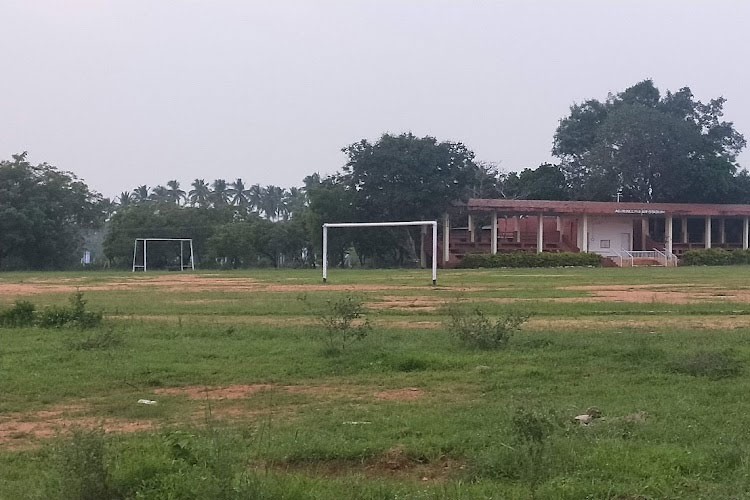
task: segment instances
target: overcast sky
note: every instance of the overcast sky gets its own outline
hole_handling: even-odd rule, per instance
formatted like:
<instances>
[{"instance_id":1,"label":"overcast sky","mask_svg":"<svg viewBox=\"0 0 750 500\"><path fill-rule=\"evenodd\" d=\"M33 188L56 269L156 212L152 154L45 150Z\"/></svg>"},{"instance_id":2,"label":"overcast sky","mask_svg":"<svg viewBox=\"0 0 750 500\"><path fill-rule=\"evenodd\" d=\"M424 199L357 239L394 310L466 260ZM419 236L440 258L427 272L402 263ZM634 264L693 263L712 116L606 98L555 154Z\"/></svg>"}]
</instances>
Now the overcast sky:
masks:
<instances>
[{"instance_id":1,"label":"overcast sky","mask_svg":"<svg viewBox=\"0 0 750 500\"><path fill-rule=\"evenodd\" d=\"M299 186L311 172L334 173L346 162L339 149L364 137L374 142L383 132L411 132L465 143L481 160L497 162L508 172L549 162L554 130L571 105L588 98L602 99L648 77L663 91L689 86L700 101L724 95L726 118L750 139L750 28L750 2L739 0L558 1L380 0L296 1L274 0L0 0L2 36L0 43L0 160L28 149L32 163L47 162L73 172L106 197L145 183L151 187L177 178L187 190L192 179L241 178L248 184ZM744 167L750 165L750 153L739 157Z\"/></svg>"}]
</instances>

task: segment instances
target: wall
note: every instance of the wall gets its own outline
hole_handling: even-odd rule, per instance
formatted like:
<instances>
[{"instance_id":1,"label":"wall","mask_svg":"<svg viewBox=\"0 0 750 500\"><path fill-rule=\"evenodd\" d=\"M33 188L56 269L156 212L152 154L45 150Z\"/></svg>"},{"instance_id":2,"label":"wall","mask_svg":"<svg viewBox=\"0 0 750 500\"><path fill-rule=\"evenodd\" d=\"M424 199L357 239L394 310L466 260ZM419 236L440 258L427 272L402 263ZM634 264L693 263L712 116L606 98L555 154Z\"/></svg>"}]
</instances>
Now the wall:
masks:
<instances>
[{"instance_id":1,"label":"wall","mask_svg":"<svg viewBox=\"0 0 750 500\"><path fill-rule=\"evenodd\" d=\"M597 218L591 217L588 221L589 252L597 253L601 255L617 255L617 252L623 250L632 250L633 246L633 220L629 218Z\"/></svg>"}]
</instances>

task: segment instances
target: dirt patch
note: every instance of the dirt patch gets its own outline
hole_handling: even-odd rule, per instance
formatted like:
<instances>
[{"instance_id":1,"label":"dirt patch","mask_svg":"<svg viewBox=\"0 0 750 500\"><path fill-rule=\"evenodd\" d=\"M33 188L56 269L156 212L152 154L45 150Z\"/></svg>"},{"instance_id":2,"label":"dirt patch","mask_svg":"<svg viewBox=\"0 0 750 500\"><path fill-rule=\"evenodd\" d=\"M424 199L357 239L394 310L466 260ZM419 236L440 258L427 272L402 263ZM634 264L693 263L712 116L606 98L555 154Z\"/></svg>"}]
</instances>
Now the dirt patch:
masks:
<instances>
[{"instance_id":1,"label":"dirt patch","mask_svg":"<svg viewBox=\"0 0 750 500\"><path fill-rule=\"evenodd\" d=\"M589 292L592 297L556 299L565 302L589 302L593 301L602 302L649 303L686 304L712 302L750 303L750 290L728 290L720 287L691 284L649 284L647 285L619 285L575 286L563 287L564 290Z\"/></svg>"},{"instance_id":2,"label":"dirt patch","mask_svg":"<svg viewBox=\"0 0 750 500\"><path fill-rule=\"evenodd\" d=\"M423 390L416 388L407 388L403 389L396 389L383 391L375 393L375 398L379 400L390 401L413 401L422 398L425 394Z\"/></svg>"},{"instance_id":3,"label":"dirt patch","mask_svg":"<svg viewBox=\"0 0 750 500\"><path fill-rule=\"evenodd\" d=\"M102 429L106 432L121 433L128 433L144 431L154 428L154 423L148 420L134 421L112 418L100 418L84 415L88 408L78 405L72 406L60 406L31 413L10 413L0 417L0 448L12 450L25 449L33 446L39 439L47 439L67 434L74 429Z\"/></svg>"}]
</instances>

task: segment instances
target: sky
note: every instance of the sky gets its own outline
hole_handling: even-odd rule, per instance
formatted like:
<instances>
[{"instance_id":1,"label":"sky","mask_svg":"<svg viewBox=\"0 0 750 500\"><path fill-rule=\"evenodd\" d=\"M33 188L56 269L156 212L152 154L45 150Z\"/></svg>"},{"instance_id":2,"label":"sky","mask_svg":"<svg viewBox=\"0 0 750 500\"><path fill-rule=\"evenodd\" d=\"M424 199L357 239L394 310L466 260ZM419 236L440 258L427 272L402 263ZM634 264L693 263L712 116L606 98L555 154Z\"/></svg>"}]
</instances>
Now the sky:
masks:
<instances>
[{"instance_id":1,"label":"sky","mask_svg":"<svg viewBox=\"0 0 750 500\"><path fill-rule=\"evenodd\" d=\"M554 130L573 104L590 98L603 99L649 77L663 92L689 86L698 100L726 97L725 118L750 140L750 29L750 3L742 0L537 0L513 1L449 0L1 0L0 83L0 160L26 150L32 163L48 162L85 180L91 188L110 198L144 183L151 187L176 178L187 191L193 179L242 179L247 184L299 186L309 173L333 174L347 162L341 148L364 138L374 142L384 133L410 132L463 143L481 160L497 163L503 171L516 171L550 161ZM750 166L750 152L739 157L742 167Z\"/></svg>"}]
</instances>

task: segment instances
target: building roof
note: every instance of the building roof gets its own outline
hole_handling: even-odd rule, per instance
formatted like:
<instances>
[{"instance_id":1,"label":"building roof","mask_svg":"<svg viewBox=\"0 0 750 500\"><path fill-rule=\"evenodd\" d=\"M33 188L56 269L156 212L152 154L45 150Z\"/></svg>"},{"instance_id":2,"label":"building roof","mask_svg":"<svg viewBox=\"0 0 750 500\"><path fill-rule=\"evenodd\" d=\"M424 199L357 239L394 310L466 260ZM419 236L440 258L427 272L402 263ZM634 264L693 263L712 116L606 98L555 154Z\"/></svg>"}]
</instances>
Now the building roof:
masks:
<instances>
[{"instance_id":1,"label":"building roof","mask_svg":"<svg viewBox=\"0 0 750 500\"><path fill-rule=\"evenodd\" d=\"M538 214L563 216L568 215L615 216L635 216L670 215L676 217L750 217L750 205L728 204L651 203L625 202L560 201L540 200L480 199L470 199L465 206L469 212L496 212L509 215L521 215Z\"/></svg>"}]
</instances>

